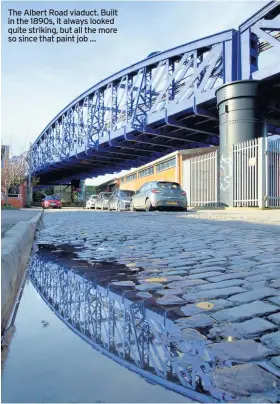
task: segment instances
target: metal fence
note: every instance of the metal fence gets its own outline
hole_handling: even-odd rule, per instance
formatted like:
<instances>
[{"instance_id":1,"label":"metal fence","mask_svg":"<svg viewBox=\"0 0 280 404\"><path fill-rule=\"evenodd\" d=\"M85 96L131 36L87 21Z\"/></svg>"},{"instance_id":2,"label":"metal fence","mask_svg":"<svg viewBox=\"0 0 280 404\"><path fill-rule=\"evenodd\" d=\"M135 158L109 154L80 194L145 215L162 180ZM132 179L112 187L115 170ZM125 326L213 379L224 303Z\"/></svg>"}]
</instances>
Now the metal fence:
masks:
<instances>
[{"instance_id":1,"label":"metal fence","mask_svg":"<svg viewBox=\"0 0 280 404\"><path fill-rule=\"evenodd\" d=\"M280 207L280 140L268 140L268 138L258 138L253 140L241 143L233 147L233 206Z\"/></svg>"},{"instance_id":2,"label":"metal fence","mask_svg":"<svg viewBox=\"0 0 280 404\"><path fill-rule=\"evenodd\" d=\"M267 207L280 207L280 141L276 140L277 141L268 141L266 146L266 184L265 203Z\"/></svg>"},{"instance_id":3,"label":"metal fence","mask_svg":"<svg viewBox=\"0 0 280 404\"><path fill-rule=\"evenodd\" d=\"M258 139L252 139L254 140L241 143L233 147L233 192L234 206L258 206Z\"/></svg>"},{"instance_id":4,"label":"metal fence","mask_svg":"<svg viewBox=\"0 0 280 404\"><path fill-rule=\"evenodd\" d=\"M190 183L189 190L189 205L195 207L206 206L218 206L219 202L219 153L217 150L212 152L202 155L190 158L189 161L189 179Z\"/></svg>"}]
</instances>

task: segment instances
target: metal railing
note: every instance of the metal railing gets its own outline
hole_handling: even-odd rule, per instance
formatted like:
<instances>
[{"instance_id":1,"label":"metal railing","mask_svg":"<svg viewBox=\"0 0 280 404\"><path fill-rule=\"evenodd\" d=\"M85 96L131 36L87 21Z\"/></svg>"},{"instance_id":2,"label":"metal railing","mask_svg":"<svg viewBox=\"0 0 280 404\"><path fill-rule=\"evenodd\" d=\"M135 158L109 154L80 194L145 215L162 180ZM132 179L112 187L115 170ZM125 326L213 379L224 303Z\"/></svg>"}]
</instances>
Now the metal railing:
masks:
<instances>
[{"instance_id":1,"label":"metal railing","mask_svg":"<svg viewBox=\"0 0 280 404\"><path fill-rule=\"evenodd\" d=\"M190 172L190 186L189 205L196 207L219 206L219 153L217 150L212 152L202 155L190 158L190 162L189 166Z\"/></svg>"},{"instance_id":2,"label":"metal railing","mask_svg":"<svg viewBox=\"0 0 280 404\"><path fill-rule=\"evenodd\" d=\"M266 189L265 202L267 207L280 207L280 140L273 141L268 141L266 147Z\"/></svg>"},{"instance_id":3,"label":"metal railing","mask_svg":"<svg viewBox=\"0 0 280 404\"><path fill-rule=\"evenodd\" d=\"M253 139L253 140L241 143L233 147L233 200L234 206L258 206L258 165L257 167L258 159L258 139Z\"/></svg>"},{"instance_id":4,"label":"metal railing","mask_svg":"<svg viewBox=\"0 0 280 404\"><path fill-rule=\"evenodd\" d=\"M245 142L241 143L233 147L233 206L274 207L280 207L280 140L270 140L267 138L258 138Z\"/></svg>"}]
</instances>

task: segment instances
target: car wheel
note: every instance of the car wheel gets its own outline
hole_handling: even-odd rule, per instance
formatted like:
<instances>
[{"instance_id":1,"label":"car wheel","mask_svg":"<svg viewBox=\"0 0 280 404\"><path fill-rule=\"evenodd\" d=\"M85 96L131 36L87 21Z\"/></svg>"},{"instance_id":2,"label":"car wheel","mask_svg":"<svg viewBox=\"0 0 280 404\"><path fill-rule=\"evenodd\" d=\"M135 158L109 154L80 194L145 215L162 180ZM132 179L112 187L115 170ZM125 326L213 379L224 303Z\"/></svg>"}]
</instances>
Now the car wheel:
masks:
<instances>
[{"instance_id":1,"label":"car wheel","mask_svg":"<svg viewBox=\"0 0 280 404\"><path fill-rule=\"evenodd\" d=\"M130 210L131 212L135 212L136 210L132 201L130 204Z\"/></svg>"},{"instance_id":2,"label":"car wheel","mask_svg":"<svg viewBox=\"0 0 280 404\"><path fill-rule=\"evenodd\" d=\"M121 210L121 206L120 202L118 202L117 207L117 211L120 212Z\"/></svg>"},{"instance_id":3,"label":"car wheel","mask_svg":"<svg viewBox=\"0 0 280 404\"><path fill-rule=\"evenodd\" d=\"M145 208L146 212L152 211L153 209L153 205L152 207L151 203L149 199L146 200Z\"/></svg>"}]
</instances>

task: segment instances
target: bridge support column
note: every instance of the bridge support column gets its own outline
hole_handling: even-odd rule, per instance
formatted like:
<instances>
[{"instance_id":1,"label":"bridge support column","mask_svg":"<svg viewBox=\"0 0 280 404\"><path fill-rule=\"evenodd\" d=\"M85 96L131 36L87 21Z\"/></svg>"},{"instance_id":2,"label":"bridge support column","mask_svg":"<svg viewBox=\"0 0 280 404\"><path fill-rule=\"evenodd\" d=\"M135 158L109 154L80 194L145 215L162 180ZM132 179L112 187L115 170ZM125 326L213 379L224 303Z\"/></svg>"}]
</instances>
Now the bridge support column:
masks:
<instances>
[{"instance_id":1,"label":"bridge support column","mask_svg":"<svg viewBox=\"0 0 280 404\"><path fill-rule=\"evenodd\" d=\"M71 182L71 201L72 203L75 202L74 199L74 193L77 188L79 188L80 184L80 180L74 179L72 179Z\"/></svg>"},{"instance_id":2,"label":"bridge support column","mask_svg":"<svg viewBox=\"0 0 280 404\"><path fill-rule=\"evenodd\" d=\"M234 186L233 165L233 146L241 142L248 141L260 137L266 136L267 128L265 117L265 112L263 106L263 102L260 97L259 82L252 80L246 80L229 83L223 86L217 90L216 95L219 114L220 150L220 201L222 206L233 206L233 190Z\"/></svg>"}]
</instances>

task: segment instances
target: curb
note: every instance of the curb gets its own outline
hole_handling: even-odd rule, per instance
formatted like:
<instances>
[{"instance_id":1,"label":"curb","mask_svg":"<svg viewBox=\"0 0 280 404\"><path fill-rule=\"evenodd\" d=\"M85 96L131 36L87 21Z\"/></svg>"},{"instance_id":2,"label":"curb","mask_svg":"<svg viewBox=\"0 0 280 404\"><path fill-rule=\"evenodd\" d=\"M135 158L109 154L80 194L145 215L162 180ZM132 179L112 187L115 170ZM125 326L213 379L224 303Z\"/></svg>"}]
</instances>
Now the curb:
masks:
<instances>
[{"instance_id":1,"label":"curb","mask_svg":"<svg viewBox=\"0 0 280 404\"><path fill-rule=\"evenodd\" d=\"M26 266L29 258L34 239L36 229L38 223L41 218L43 210L41 211L29 221L21 221L7 231L2 239L1 256L2 275L1 286L1 335L5 330L14 311L19 290L23 280Z\"/></svg>"}]
</instances>

